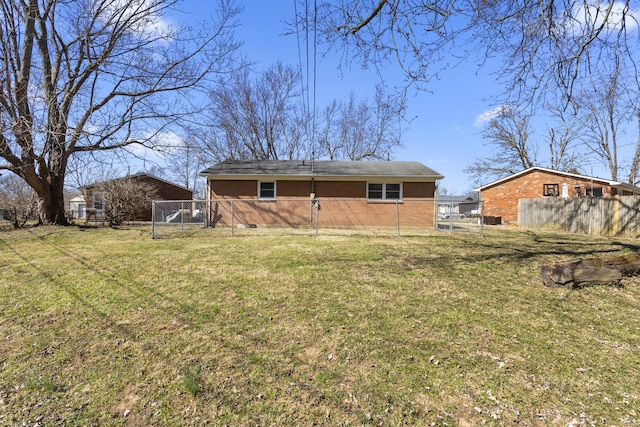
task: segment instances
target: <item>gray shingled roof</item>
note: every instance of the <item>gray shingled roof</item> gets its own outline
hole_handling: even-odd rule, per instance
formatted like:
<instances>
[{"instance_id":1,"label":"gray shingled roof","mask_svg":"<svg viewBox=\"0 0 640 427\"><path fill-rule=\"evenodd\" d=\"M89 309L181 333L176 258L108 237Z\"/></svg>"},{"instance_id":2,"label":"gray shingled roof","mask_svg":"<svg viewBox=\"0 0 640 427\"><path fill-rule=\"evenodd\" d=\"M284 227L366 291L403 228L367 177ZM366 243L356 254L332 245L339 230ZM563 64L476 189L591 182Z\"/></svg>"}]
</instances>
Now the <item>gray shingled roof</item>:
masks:
<instances>
[{"instance_id":1,"label":"gray shingled roof","mask_svg":"<svg viewBox=\"0 0 640 427\"><path fill-rule=\"evenodd\" d=\"M415 161L382 161L374 162L352 161L320 161L296 160L226 160L200 172L200 176L221 178L260 177L266 176L277 177L296 177L357 178L370 178L374 177L387 178L404 178L424 180L433 180L442 179L444 176L420 163Z\"/></svg>"}]
</instances>

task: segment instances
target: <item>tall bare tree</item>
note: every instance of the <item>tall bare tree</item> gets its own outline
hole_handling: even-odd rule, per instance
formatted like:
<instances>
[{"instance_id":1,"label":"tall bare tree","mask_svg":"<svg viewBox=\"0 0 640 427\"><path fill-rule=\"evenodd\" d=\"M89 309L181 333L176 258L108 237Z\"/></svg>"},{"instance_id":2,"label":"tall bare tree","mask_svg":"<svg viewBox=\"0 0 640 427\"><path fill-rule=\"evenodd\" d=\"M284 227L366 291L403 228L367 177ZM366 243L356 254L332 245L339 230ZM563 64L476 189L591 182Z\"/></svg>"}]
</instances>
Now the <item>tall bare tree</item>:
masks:
<instances>
[{"instance_id":1,"label":"tall bare tree","mask_svg":"<svg viewBox=\"0 0 640 427\"><path fill-rule=\"evenodd\" d=\"M166 162L168 166L166 172L174 178L175 182L193 191L196 199L204 197L205 190L204 188L205 184L198 173L212 164L216 160L210 155L210 151L200 143L193 132L187 132L186 136L182 138L182 144L175 146L167 156Z\"/></svg>"},{"instance_id":2,"label":"tall bare tree","mask_svg":"<svg viewBox=\"0 0 640 427\"><path fill-rule=\"evenodd\" d=\"M299 1L301 11L295 25L304 25L308 31L317 31L328 49L337 50L348 65L356 62L365 67L374 67L382 73L385 68L395 65L401 69L408 83L424 85L444 70L465 60L474 60L482 65L497 64L494 71L505 89L498 103L516 105L522 110L526 107L532 115L542 116L550 100L561 109L586 109L578 104L588 84L603 82L623 70L627 90L637 93L640 86L637 53L640 49L639 24L640 8L629 0L604 2L588 0L492 1L458 0L345 0L322 1L310 14L306 2ZM555 126L549 137L550 149L554 150L552 164L559 165L565 164L572 156L558 157L568 144L566 130ZM609 167L613 178L617 178L615 151L591 142L591 146ZM606 99L601 97L597 109L603 112L607 110ZM639 104L628 97L624 100L634 112ZM635 159L629 166L632 177L637 174L638 166ZM613 148L613 134L610 130L608 148Z\"/></svg>"},{"instance_id":3,"label":"tall bare tree","mask_svg":"<svg viewBox=\"0 0 640 427\"><path fill-rule=\"evenodd\" d=\"M617 52L630 67L636 68L635 58L637 51L637 18L632 11L630 0L616 1L605 3L588 0L494 1L453 0L339 0L318 2L315 9L309 14L308 3L300 0L300 13L296 24L318 32L329 49L340 49L347 62L359 61L361 66L381 68L396 63L410 82L427 82L444 68L467 56L482 61L491 58L501 61L500 75L511 95L530 100L549 91L562 90L566 103L571 98L575 85L594 62L609 60L612 52Z\"/></svg>"},{"instance_id":4,"label":"tall bare tree","mask_svg":"<svg viewBox=\"0 0 640 427\"><path fill-rule=\"evenodd\" d=\"M581 114L581 123L583 132L581 136L584 143L597 157L604 164L613 180L622 180L624 175L631 184L634 180L634 171L638 169L638 156L627 157L622 155L624 146L636 146L634 151L638 152L638 147L633 137L629 136L630 125L635 122L638 102L638 89L637 82L632 82L638 77L625 78L625 70L621 66L616 55L612 55L612 62L607 69L610 74L598 73L581 86L581 90L571 102Z\"/></svg>"},{"instance_id":5,"label":"tall bare tree","mask_svg":"<svg viewBox=\"0 0 640 427\"><path fill-rule=\"evenodd\" d=\"M51 0L0 0L0 159L0 169L8 170L20 177L37 193L40 223L65 224L63 191L68 162L74 153L117 149L131 144L151 142L154 135L190 111L188 92L203 83L212 73L230 70L234 65L234 53L239 44L231 37L238 9L228 0L220 0L210 23L194 32L191 28L167 26L162 20L163 13L177 6L179 0L87 0L73 1Z\"/></svg>"},{"instance_id":6,"label":"tall bare tree","mask_svg":"<svg viewBox=\"0 0 640 427\"><path fill-rule=\"evenodd\" d=\"M294 159L315 157L337 160L387 159L400 144L402 117L405 108L404 97L386 94L381 85L377 87L373 99L358 99L352 92L347 99L336 99L329 104L317 120L299 101L300 75L293 67L278 62L256 77L249 69L244 69L211 90L211 103L209 124L206 128L191 126L189 131L197 145L204 147L218 161L231 158L238 159Z\"/></svg>"},{"instance_id":7,"label":"tall bare tree","mask_svg":"<svg viewBox=\"0 0 640 427\"><path fill-rule=\"evenodd\" d=\"M486 146L490 148L491 154L478 159L465 169L478 183L485 183L490 179L500 178L520 171L535 166L537 162L537 147L530 139L530 116L520 113L514 106L506 105L497 109L495 117L491 118L482 133L483 138L487 140Z\"/></svg>"},{"instance_id":8,"label":"tall bare tree","mask_svg":"<svg viewBox=\"0 0 640 427\"><path fill-rule=\"evenodd\" d=\"M636 110L636 121L637 139L636 148L634 153L630 170L629 174L629 178L628 182L631 184L636 185L638 184L638 171L640 167L640 104Z\"/></svg>"},{"instance_id":9,"label":"tall bare tree","mask_svg":"<svg viewBox=\"0 0 640 427\"><path fill-rule=\"evenodd\" d=\"M391 96L385 93L381 86L377 86L374 101L364 99L358 100L353 92L344 100L334 100L322 111L318 135L316 154L334 160L350 160L355 161L373 159L387 160L396 148L401 147L401 131L405 106L403 98Z\"/></svg>"},{"instance_id":10,"label":"tall bare tree","mask_svg":"<svg viewBox=\"0 0 640 427\"><path fill-rule=\"evenodd\" d=\"M225 153L224 157L242 159L289 159L298 158L303 149L298 115L300 110L297 106L299 83L299 73L292 67L279 62L270 67L255 79L249 69L243 69L219 84L211 91L213 126L222 137L208 139L215 151Z\"/></svg>"},{"instance_id":11,"label":"tall bare tree","mask_svg":"<svg viewBox=\"0 0 640 427\"><path fill-rule=\"evenodd\" d=\"M570 172L575 172L581 168L585 160L584 151L579 143L579 139L581 126L577 117L572 110L568 111L563 108L558 108L548 104L547 109L551 115L552 123L548 126L546 139L549 158L548 165L551 169Z\"/></svg>"}]
</instances>

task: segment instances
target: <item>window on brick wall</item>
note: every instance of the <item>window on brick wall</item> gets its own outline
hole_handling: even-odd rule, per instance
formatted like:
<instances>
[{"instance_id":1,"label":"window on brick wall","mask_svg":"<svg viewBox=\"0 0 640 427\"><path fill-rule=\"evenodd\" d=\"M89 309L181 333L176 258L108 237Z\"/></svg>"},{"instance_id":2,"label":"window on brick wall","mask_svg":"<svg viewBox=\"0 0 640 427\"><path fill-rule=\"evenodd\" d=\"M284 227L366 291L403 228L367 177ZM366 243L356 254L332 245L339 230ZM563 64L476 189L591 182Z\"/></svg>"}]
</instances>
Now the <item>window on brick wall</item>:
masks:
<instances>
[{"instance_id":1,"label":"window on brick wall","mask_svg":"<svg viewBox=\"0 0 640 427\"><path fill-rule=\"evenodd\" d=\"M585 190L585 194L588 196L597 197L603 197L603 188L601 187L587 187Z\"/></svg>"},{"instance_id":2,"label":"window on brick wall","mask_svg":"<svg viewBox=\"0 0 640 427\"><path fill-rule=\"evenodd\" d=\"M544 184L543 187L543 196L549 196L556 197L560 194L559 189L559 184Z\"/></svg>"},{"instance_id":3,"label":"window on brick wall","mask_svg":"<svg viewBox=\"0 0 640 427\"><path fill-rule=\"evenodd\" d=\"M367 199L380 200L397 200L401 199L401 184L397 183L368 183L367 188Z\"/></svg>"},{"instance_id":4,"label":"window on brick wall","mask_svg":"<svg viewBox=\"0 0 640 427\"><path fill-rule=\"evenodd\" d=\"M258 195L259 199L276 199L276 183L272 181L270 182L264 181L259 182Z\"/></svg>"}]
</instances>

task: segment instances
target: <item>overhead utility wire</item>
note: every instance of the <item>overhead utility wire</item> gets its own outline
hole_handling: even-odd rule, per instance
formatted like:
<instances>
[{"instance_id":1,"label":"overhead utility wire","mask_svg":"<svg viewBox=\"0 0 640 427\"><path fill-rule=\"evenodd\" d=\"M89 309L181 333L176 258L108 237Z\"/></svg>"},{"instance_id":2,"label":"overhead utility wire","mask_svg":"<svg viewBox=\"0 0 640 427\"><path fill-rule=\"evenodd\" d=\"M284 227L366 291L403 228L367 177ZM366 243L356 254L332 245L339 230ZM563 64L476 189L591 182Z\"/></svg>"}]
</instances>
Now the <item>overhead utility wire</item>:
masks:
<instances>
[{"instance_id":1,"label":"overhead utility wire","mask_svg":"<svg viewBox=\"0 0 640 427\"><path fill-rule=\"evenodd\" d=\"M316 130L316 114L317 100L316 96L317 94L317 0L314 0L313 30L313 101L312 134L312 149L315 144Z\"/></svg>"},{"instance_id":2,"label":"overhead utility wire","mask_svg":"<svg viewBox=\"0 0 640 427\"><path fill-rule=\"evenodd\" d=\"M302 96L303 112L306 118L308 115L308 101L306 96L305 86L305 82L303 78L303 65L300 39L299 22L298 11L297 4L298 0L293 0L296 28L297 51L298 53L298 63L300 75L301 92ZM308 124L306 127L307 133L309 133Z\"/></svg>"}]
</instances>

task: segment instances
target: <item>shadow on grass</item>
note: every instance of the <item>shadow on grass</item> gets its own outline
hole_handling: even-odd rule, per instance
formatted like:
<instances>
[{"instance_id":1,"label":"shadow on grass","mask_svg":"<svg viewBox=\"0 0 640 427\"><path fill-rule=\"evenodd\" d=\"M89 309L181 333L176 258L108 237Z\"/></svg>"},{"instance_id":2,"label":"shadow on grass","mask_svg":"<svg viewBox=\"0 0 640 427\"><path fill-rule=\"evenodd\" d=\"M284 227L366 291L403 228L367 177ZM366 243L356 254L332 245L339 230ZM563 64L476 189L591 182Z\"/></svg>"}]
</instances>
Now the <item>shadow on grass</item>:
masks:
<instances>
[{"instance_id":1,"label":"shadow on grass","mask_svg":"<svg viewBox=\"0 0 640 427\"><path fill-rule=\"evenodd\" d=\"M578 235L542 233L532 231L514 232L506 231L499 235L486 238L477 238L460 235L452 236L446 245L452 245L440 252L437 247L438 243L434 244L433 250L426 257L421 254L409 257L409 262L418 267L423 266L428 263L442 269L453 268L461 264L492 263L503 264L527 265L533 262L539 263L546 258L561 260L583 258L594 258L606 256L618 251L639 252L640 246L629 242L617 241L602 241Z\"/></svg>"},{"instance_id":2,"label":"shadow on grass","mask_svg":"<svg viewBox=\"0 0 640 427\"><path fill-rule=\"evenodd\" d=\"M53 231L33 236L43 244L64 256L66 265L73 263L81 268L91 272L99 279L106 283L111 284L132 296L136 300L136 305L144 305L162 309L175 319L178 319L187 323L198 323L197 319L205 318L206 313L201 313L195 305L181 302L155 289L150 289L150 283L145 282L144 278L124 281L117 277L117 271L100 267L94 263L90 263L80 255L68 250L61 245L53 243L46 238L56 233ZM8 242L0 237L0 245L5 250L12 253L51 284L61 289L68 294L71 298L104 321L105 325L120 333L130 339L136 340L139 334L133 327L120 322L108 312L85 296L72 284L68 284L56 279L55 271L48 271L41 268L26 255L19 252ZM84 231L85 227L78 230Z\"/></svg>"}]
</instances>

